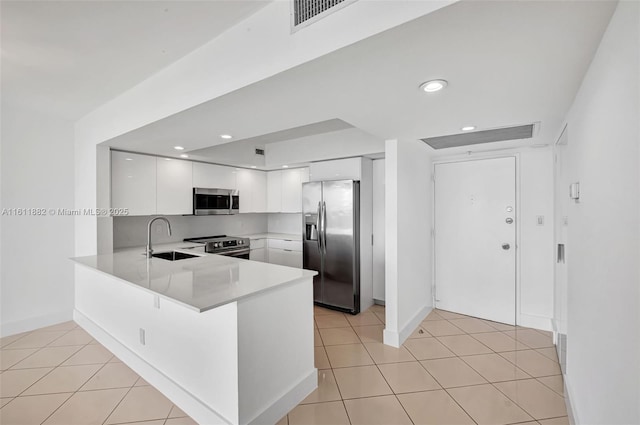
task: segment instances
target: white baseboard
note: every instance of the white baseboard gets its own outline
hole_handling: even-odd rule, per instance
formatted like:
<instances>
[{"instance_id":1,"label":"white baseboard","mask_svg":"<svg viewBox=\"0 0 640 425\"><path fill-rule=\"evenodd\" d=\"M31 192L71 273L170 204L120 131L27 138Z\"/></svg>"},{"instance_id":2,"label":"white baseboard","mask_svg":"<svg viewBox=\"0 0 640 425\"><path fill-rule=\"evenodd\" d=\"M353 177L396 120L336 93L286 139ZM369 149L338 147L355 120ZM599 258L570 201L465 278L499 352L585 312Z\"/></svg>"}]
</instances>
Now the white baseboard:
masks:
<instances>
[{"instance_id":1,"label":"white baseboard","mask_svg":"<svg viewBox=\"0 0 640 425\"><path fill-rule=\"evenodd\" d=\"M398 331L385 329L383 332L383 343L397 348L406 341L406 340L433 309L431 306L424 306Z\"/></svg>"},{"instance_id":2,"label":"white baseboard","mask_svg":"<svg viewBox=\"0 0 640 425\"><path fill-rule=\"evenodd\" d=\"M547 331L553 331L552 320L551 318L539 316L530 315L522 314L522 313L518 315L518 320L517 325L519 326L537 329Z\"/></svg>"},{"instance_id":3,"label":"white baseboard","mask_svg":"<svg viewBox=\"0 0 640 425\"><path fill-rule=\"evenodd\" d=\"M234 423L209 407L205 403L165 375L122 344L94 322L79 311L74 310L73 317L76 322L93 337L145 380L157 389L198 423L203 424L222 424L226 425Z\"/></svg>"},{"instance_id":4,"label":"white baseboard","mask_svg":"<svg viewBox=\"0 0 640 425\"><path fill-rule=\"evenodd\" d=\"M13 322L3 323L0 326L0 337L8 336L30 331L44 327L54 325L72 320L73 318L73 313L70 309L69 311L63 311Z\"/></svg>"},{"instance_id":5,"label":"white baseboard","mask_svg":"<svg viewBox=\"0 0 640 425\"><path fill-rule=\"evenodd\" d=\"M570 425L575 425L580 423L571 402L572 397L572 393L570 387L567 376L563 374L565 402L569 421Z\"/></svg>"},{"instance_id":6,"label":"white baseboard","mask_svg":"<svg viewBox=\"0 0 640 425\"><path fill-rule=\"evenodd\" d=\"M276 400L261 413L253 419L246 423L253 425L275 424L302 401L317 388L317 370L315 367L312 373L308 375L286 392L285 395Z\"/></svg>"}]
</instances>

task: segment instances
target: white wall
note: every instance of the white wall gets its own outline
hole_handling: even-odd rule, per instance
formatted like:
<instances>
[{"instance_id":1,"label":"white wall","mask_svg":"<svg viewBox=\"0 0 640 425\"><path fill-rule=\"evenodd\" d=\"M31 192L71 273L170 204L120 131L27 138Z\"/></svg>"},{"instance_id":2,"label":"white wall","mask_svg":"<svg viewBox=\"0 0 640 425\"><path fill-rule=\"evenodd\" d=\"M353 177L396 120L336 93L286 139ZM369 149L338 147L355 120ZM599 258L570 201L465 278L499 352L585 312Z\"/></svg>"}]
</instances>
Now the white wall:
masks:
<instances>
[{"instance_id":1,"label":"white wall","mask_svg":"<svg viewBox=\"0 0 640 425\"><path fill-rule=\"evenodd\" d=\"M552 329L554 291L553 290L554 268L553 185L553 152L550 147L543 149L525 149L520 151L519 158L520 194L520 208L519 212L520 232L518 245L520 258L518 298L518 325L547 330ZM537 216L543 216L544 225L537 225Z\"/></svg>"},{"instance_id":2,"label":"white wall","mask_svg":"<svg viewBox=\"0 0 640 425\"><path fill-rule=\"evenodd\" d=\"M185 238L211 236L224 234L234 236L249 234L263 233L267 231L267 214L240 214L238 215L201 216L167 216L171 224L172 230L172 235L168 237L165 223L159 221L154 223L152 230L152 242L156 244L181 241ZM150 216L122 216L113 218L113 243L115 249L130 247L146 246L147 237L147 226Z\"/></svg>"},{"instance_id":3,"label":"white wall","mask_svg":"<svg viewBox=\"0 0 640 425\"><path fill-rule=\"evenodd\" d=\"M639 215L640 189L639 118L640 3L631 1L621 1L618 6L568 115L568 170L570 180L580 182L580 203L570 203L567 254L568 262L567 359L566 381L575 418L580 424L640 424L640 293L640 273L638 266L640 255Z\"/></svg>"},{"instance_id":4,"label":"white wall","mask_svg":"<svg viewBox=\"0 0 640 425\"><path fill-rule=\"evenodd\" d=\"M372 257L373 291L373 296L374 300L384 302L385 300L385 196L385 159L374 160L372 164L373 186L373 196L372 203L373 207L372 226L374 238Z\"/></svg>"},{"instance_id":5,"label":"white wall","mask_svg":"<svg viewBox=\"0 0 640 425\"><path fill-rule=\"evenodd\" d=\"M517 323L521 326L552 330L553 304L554 252L553 243L553 153L551 147L534 149L525 147L518 149L511 149L500 152L493 152L448 156L441 155L434 158L435 162L443 160L449 161L458 159L465 160L472 158L488 158L504 155L517 155L517 162L519 183L519 207L517 211L518 232L517 299ZM537 225L537 216L544 216L544 226Z\"/></svg>"},{"instance_id":6,"label":"white wall","mask_svg":"<svg viewBox=\"0 0 640 425\"><path fill-rule=\"evenodd\" d=\"M74 217L52 215L44 216L2 216L1 256L2 260L0 296L1 336L8 335L71 319L74 299L73 292L73 266L68 258L74 256ZM2 142L1 173L2 191L2 208L73 208L74 200L73 186L74 136L72 123L52 115L45 115L33 109L26 109L14 103L10 106L2 104Z\"/></svg>"},{"instance_id":7,"label":"white wall","mask_svg":"<svg viewBox=\"0 0 640 425\"><path fill-rule=\"evenodd\" d=\"M397 347L403 342L430 311L432 307L432 260L431 235L433 196L431 181L432 161L428 146L421 141L397 140L388 140L385 144L386 165L385 184L386 195L385 216L385 234L387 250L385 256L386 274L386 324L383 343Z\"/></svg>"}]
</instances>

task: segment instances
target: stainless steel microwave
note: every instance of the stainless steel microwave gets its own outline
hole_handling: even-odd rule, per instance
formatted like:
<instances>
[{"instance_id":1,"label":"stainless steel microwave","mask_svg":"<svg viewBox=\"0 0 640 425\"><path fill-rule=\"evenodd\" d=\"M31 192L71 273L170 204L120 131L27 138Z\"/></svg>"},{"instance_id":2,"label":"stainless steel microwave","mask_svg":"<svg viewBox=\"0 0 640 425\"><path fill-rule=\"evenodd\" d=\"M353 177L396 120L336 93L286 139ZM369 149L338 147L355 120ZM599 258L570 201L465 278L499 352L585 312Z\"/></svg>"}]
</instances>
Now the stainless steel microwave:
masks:
<instances>
[{"instance_id":1,"label":"stainless steel microwave","mask_svg":"<svg viewBox=\"0 0 640 425\"><path fill-rule=\"evenodd\" d=\"M227 215L239 213L239 190L212 188L193 188L193 215Z\"/></svg>"}]
</instances>

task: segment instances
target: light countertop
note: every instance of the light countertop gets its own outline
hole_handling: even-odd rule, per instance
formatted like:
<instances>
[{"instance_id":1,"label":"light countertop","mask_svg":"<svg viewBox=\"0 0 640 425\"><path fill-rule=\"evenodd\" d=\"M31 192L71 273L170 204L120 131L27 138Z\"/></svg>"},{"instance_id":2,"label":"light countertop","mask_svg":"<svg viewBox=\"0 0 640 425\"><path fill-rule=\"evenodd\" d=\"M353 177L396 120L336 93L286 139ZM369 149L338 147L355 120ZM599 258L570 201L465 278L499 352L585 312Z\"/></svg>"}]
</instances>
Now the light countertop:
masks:
<instances>
[{"instance_id":1,"label":"light countertop","mask_svg":"<svg viewBox=\"0 0 640 425\"><path fill-rule=\"evenodd\" d=\"M199 255L194 258L172 261L155 258L147 259L142 247L123 250L109 254L72 258L77 263L115 277L125 282L179 303L199 312L203 312L225 304L305 278L313 277L317 272L313 271L199 252L194 252L188 248L202 245L182 242L154 246L154 253L175 250Z\"/></svg>"},{"instance_id":2,"label":"light countertop","mask_svg":"<svg viewBox=\"0 0 640 425\"><path fill-rule=\"evenodd\" d=\"M302 238L301 234L297 234L275 233L258 233L260 234L255 234L243 235L243 237L247 237L252 240L261 239L280 239L287 240L302 241Z\"/></svg>"}]
</instances>

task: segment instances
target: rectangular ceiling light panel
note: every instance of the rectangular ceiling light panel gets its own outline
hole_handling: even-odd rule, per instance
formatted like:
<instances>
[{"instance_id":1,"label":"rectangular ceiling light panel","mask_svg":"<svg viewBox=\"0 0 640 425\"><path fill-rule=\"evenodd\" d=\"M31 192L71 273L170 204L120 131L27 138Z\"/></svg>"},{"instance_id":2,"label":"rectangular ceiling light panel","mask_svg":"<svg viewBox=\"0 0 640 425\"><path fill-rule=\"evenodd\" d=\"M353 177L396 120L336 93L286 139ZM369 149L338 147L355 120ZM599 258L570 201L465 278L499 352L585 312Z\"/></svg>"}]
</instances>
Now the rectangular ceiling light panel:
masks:
<instances>
[{"instance_id":1,"label":"rectangular ceiling light panel","mask_svg":"<svg viewBox=\"0 0 640 425\"><path fill-rule=\"evenodd\" d=\"M533 137L534 127L534 123L526 125L471 132L420 139L435 149L440 149L474 145L488 143L511 140L525 139Z\"/></svg>"}]
</instances>

